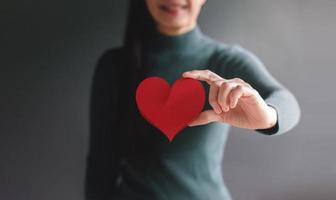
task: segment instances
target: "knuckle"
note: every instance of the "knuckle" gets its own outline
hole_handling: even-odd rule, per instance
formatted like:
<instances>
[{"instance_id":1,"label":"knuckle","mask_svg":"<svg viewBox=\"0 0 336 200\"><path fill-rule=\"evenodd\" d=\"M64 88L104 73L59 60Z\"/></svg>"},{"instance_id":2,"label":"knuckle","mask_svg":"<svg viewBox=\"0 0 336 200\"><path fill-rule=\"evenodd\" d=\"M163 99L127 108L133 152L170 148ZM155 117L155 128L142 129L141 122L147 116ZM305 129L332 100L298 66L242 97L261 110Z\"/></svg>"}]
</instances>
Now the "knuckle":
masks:
<instances>
[{"instance_id":1,"label":"knuckle","mask_svg":"<svg viewBox=\"0 0 336 200\"><path fill-rule=\"evenodd\" d=\"M228 82L222 82L221 87L224 89L226 89L230 87L230 83Z\"/></svg>"},{"instance_id":2,"label":"knuckle","mask_svg":"<svg viewBox=\"0 0 336 200\"><path fill-rule=\"evenodd\" d=\"M221 87L221 86L224 81L222 80L218 80L214 82L214 86L215 84L217 87Z\"/></svg>"},{"instance_id":3,"label":"knuckle","mask_svg":"<svg viewBox=\"0 0 336 200\"><path fill-rule=\"evenodd\" d=\"M246 83L247 87L252 88L250 89L255 89L248 83Z\"/></svg>"},{"instance_id":4,"label":"knuckle","mask_svg":"<svg viewBox=\"0 0 336 200\"><path fill-rule=\"evenodd\" d=\"M243 90L243 86L242 85L238 85L238 87L237 85L235 89L238 91L242 91Z\"/></svg>"},{"instance_id":5,"label":"knuckle","mask_svg":"<svg viewBox=\"0 0 336 200\"><path fill-rule=\"evenodd\" d=\"M214 74L210 73L208 73L208 78L211 80L215 79L216 77Z\"/></svg>"},{"instance_id":6,"label":"knuckle","mask_svg":"<svg viewBox=\"0 0 336 200\"><path fill-rule=\"evenodd\" d=\"M235 87L230 94L230 97L233 98L234 98L239 95L239 92L240 94L243 90L243 86L239 85Z\"/></svg>"},{"instance_id":7,"label":"knuckle","mask_svg":"<svg viewBox=\"0 0 336 200\"><path fill-rule=\"evenodd\" d=\"M240 78L237 77L233 79L234 81L239 82L246 82Z\"/></svg>"}]
</instances>

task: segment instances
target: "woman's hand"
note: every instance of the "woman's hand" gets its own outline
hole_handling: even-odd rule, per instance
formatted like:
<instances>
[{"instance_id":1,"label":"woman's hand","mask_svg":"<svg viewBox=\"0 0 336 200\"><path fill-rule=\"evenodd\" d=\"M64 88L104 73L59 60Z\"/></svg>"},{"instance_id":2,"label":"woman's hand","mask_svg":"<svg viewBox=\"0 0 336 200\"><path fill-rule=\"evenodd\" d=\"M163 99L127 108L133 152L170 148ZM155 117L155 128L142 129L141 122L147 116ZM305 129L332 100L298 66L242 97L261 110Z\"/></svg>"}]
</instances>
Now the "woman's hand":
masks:
<instances>
[{"instance_id":1,"label":"woman's hand","mask_svg":"<svg viewBox=\"0 0 336 200\"><path fill-rule=\"evenodd\" d=\"M182 73L183 78L193 78L198 80L205 81L210 85L209 98L209 104L212 106L213 110L208 110L201 113L194 121L189 124L189 126L202 125L212 122L224 122L239 128L256 129L264 129L273 127L277 121L277 114L275 109L267 105L263 99L256 90L252 88L249 84L239 78L229 79L225 79L209 70L193 70Z\"/></svg>"}]
</instances>

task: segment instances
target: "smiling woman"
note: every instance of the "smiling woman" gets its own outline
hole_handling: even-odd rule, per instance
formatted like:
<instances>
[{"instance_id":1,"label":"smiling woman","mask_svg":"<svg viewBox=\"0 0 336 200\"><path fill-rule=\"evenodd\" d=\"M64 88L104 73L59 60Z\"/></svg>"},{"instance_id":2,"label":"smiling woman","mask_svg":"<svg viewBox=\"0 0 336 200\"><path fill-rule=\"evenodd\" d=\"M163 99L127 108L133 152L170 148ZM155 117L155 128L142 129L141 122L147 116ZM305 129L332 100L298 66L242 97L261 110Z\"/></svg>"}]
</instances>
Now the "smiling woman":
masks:
<instances>
[{"instance_id":1,"label":"smiling woman","mask_svg":"<svg viewBox=\"0 0 336 200\"><path fill-rule=\"evenodd\" d=\"M196 25L198 16L202 5L205 3L205 0L183 1L169 0L170 1L147 0L146 2L149 10L151 14L157 23L158 30L168 35L174 35L181 34L192 29Z\"/></svg>"},{"instance_id":2,"label":"smiling woman","mask_svg":"<svg viewBox=\"0 0 336 200\"><path fill-rule=\"evenodd\" d=\"M131 1L127 26L123 46L107 50L99 59L93 81L91 101L91 135L87 166L85 196L87 200L100 199L125 199L182 200L188 199L197 200L230 200L231 196L226 187L221 169L222 160L229 129L232 126L249 129L256 133L267 135L279 135L289 131L298 123L300 116L300 108L293 94L273 77L259 59L251 52L239 46L231 46L217 41L206 36L197 24L197 18L205 0L136 0ZM135 97L136 88L143 79L150 76L161 77L171 83L182 77L203 81L208 97L204 110L190 126L180 132L171 142L141 116L136 106Z\"/></svg>"}]
</instances>

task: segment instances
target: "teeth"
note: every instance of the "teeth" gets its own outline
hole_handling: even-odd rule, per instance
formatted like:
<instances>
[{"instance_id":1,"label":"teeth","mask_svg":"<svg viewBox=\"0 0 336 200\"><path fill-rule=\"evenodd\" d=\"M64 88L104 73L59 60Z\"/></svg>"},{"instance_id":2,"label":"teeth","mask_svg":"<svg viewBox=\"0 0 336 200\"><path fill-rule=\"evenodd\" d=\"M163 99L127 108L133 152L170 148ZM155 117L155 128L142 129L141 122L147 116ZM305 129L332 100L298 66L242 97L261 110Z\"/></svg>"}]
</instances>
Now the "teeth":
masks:
<instances>
[{"instance_id":1,"label":"teeth","mask_svg":"<svg viewBox=\"0 0 336 200\"><path fill-rule=\"evenodd\" d=\"M187 7L187 5L179 5L175 4L173 5L165 5L159 6L162 8L166 10L178 9L179 8L186 9Z\"/></svg>"}]
</instances>

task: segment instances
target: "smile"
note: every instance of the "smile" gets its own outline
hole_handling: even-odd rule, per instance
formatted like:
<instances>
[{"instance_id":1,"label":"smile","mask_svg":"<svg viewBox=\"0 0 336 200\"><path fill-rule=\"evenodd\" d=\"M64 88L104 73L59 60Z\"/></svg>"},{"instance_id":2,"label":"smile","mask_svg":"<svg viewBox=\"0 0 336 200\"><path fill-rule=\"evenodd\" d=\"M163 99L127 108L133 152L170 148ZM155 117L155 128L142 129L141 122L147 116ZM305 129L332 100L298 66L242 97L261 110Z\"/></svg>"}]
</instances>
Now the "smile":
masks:
<instances>
[{"instance_id":1,"label":"smile","mask_svg":"<svg viewBox=\"0 0 336 200\"><path fill-rule=\"evenodd\" d=\"M160 5L160 9L168 14L175 16L179 14L183 11L184 11L189 7L185 4L186 5L180 4L169 4L165 5Z\"/></svg>"}]
</instances>

